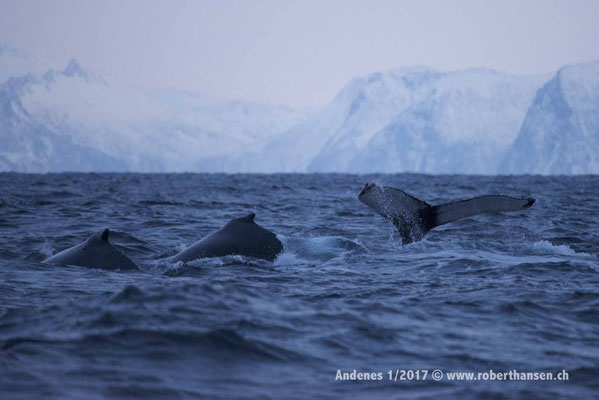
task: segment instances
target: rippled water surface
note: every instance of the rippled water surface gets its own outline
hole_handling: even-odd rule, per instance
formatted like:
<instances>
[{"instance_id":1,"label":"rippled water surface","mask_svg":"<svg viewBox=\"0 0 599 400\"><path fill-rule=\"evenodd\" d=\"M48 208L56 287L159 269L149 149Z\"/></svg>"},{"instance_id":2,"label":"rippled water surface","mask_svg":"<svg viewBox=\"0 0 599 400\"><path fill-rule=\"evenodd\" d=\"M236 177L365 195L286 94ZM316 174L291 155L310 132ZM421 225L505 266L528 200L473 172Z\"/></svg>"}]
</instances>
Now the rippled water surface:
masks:
<instances>
[{"instance_id":1,"label":"rippled water surface","mask_svg":"<svg viewBox=\"0 0 599 400\"><path fill-rule=\"evenodd\" d=\"M73 174L42 175L0 174L0 398L24 398L383 398L596 397L599 392L599 177L482 177L403 175L365 176L343 175ZM495 193L538 198L532 209L517 213L478 216L436 228L423 241L402 247L394 227L355 199L365 182L372 180L402 189L432 204ZM286 249L274 263L234 256L194 261L186 265L171 265L166 259L232 219L255 211L257 223L278 234ZM451 371L569 371L569 382L509 382L391 381L335 382L336 371L383 372L400 368ZM41 264L46 257L78 243L105 227L112 228L111 241L138 264L141 271L123 272Z\"/></svg>"}]
</instances>

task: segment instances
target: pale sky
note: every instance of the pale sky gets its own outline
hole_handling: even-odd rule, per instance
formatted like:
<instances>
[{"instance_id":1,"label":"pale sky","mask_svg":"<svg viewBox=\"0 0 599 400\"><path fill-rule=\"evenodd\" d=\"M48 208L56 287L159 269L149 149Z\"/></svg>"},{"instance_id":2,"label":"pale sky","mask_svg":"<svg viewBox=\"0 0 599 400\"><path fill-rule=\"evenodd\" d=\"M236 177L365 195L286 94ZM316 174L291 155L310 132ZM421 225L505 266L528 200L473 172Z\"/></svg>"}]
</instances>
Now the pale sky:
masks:
<instances>
[{"instance_id":1,"label":"pale sky","mask_svg":"<svg viewBox=\"0 0 599 400\"><path fill-rule=\"evenodd\" d=\"M300 0L191 1L125 0L0 0L0 41L44 58L62 69L72 57L85 66L126 83L146 87L185 89L223 98L237 98L300 106L315 106L327 103L353 77L404 66L422 65L444 70L485 67L516 74L555 72L562 65L599 59L599 1L525 1L464 1Z\"/></svg>"}]
</instances>

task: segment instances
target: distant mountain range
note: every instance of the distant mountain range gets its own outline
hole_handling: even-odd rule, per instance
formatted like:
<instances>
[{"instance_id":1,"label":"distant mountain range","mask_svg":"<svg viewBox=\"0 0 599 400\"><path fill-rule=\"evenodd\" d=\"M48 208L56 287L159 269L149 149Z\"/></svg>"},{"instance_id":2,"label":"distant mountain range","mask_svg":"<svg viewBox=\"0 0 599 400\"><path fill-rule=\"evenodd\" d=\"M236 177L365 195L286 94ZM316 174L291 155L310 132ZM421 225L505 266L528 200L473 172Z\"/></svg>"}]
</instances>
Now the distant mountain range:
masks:
<instances>
[{"instance_id":1,"label":"distant mountain range","mask_svg":"<svg viewBox=\"0 0 599 400\"><path fill-rule=\"evenodd\" d=\"M167 90L151 91L128 87L84 68L73 59L63 71L50 69L40 72L44 68L38 60L4 46L0 48L0 70L14 70L15 64L24 69L23 75L8 77L0 86L0 170L32 172L61 171L199 171L202 160L258 151L275 135L292 127L305 117L305 113L283 106L274 106L242 101L221 101L204 97L194 93Z\"/></svg>"},{"instance_id":2,"label":"distant mountain range","mask_svg":"<svg viewBox=\"0 0 599 400\"><path fill-rule=\"evenodd\" d=\"M409 172L487 174L576 174L599 173L599 61L563 67L554 76L513 76L486 69L441 72L428 68L404 68L353 79L328 105L314 112L245 101L224 101L177 90L149 90L130 87L85 68L73 59L63 70L53 69L47 62L5 45L0 46L0 171L46 172L53 171L129 171L152 172L188 171L233 172Z\"/></svg>"}]
</instances>

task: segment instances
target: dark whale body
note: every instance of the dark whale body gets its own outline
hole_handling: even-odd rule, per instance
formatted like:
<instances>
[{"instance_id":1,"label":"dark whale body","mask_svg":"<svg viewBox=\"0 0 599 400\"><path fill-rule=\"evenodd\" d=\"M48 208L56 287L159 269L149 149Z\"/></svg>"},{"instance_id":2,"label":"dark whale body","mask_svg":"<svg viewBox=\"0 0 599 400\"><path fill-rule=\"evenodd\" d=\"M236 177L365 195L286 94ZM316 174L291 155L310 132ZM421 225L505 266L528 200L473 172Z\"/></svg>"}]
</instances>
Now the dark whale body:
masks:
<instances>
[{"instance_id":1,"label":"dark whale body","mask_svg":"<svg viewBox=\"0 0 599 400\"><path fill-rule=\"evenodd\" d=\"M102 232L96 233L92 235L84 242L80 244L64 250L43 261L43 263L81 266L93 268L115 270L126 270L137 269L135 263L110 243L109 238L110 230L106 229Z\"/></svg>"},{"instance_id":2,"label":"dark whale body","mask_svg":"<svg viewBox=\"0 0 599 400\"><path fill-rule=\"evenodd\" d=\"M179 253L171 258L171 262L186 262L201 258L218 257L229 255L239 255L252 257L272 261L283 251L283 247L281 243L277 238L275 234L260 226L254 222L255 214L252 213L244 217L233 219L226 224L220 229L210 234Z\"/></svg>"},{"instance_id":3,"label":"dark whale body","mask_svg":"<svg viewBox=\"0 0 599 400\"><path fill-rule=\"evenodd\" d=\"M367 183L358 197L360 201L384 217L392 221L398 230L402 239L403 244L421 240L427 232L437 226L479 214L523 210L532 206L536 199L531 198L518 198L502 195L490 195L434 206L428 204L398 189L380 186L373 183Z\"/></svg>"}]
</instances>

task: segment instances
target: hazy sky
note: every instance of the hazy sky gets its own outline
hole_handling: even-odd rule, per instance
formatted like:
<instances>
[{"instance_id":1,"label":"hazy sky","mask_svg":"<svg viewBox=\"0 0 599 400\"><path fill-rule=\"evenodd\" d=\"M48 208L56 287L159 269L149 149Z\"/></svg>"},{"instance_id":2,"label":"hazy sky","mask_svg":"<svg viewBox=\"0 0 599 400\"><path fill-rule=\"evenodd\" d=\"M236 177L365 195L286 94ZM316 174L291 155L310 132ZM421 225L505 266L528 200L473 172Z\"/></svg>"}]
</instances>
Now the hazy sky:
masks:
<instances>
[{"instance_id":1,"label":"hazy sky","mask_svg":"<svg viewBox=\"0 0 599 400\"><path fill-rule=\"evenodd\" d=\"M71 58L76 58L86 67L97 70L124 82L147 87L169 87L186 89L226 98L240 98L295 105L319 105L328 102L352 77L402 66L423 65L445 70L475 67L487 67L518 74L555 71L561 65L599 58L599 1L481 1L418 1L248 0L242 1L72 0L0 0L0 40L46 59L63 68Z\"/></svg>"}]
</instances>

